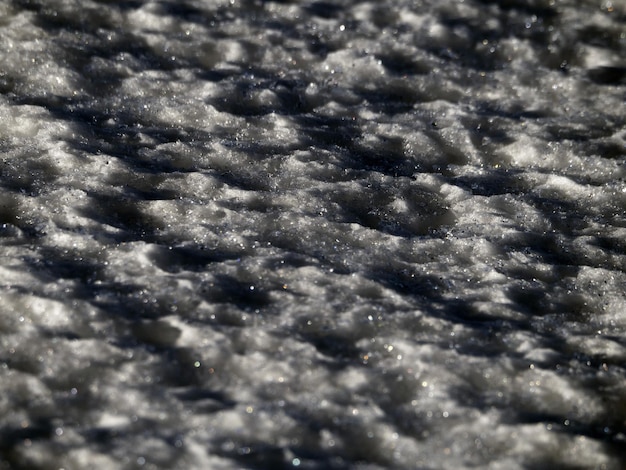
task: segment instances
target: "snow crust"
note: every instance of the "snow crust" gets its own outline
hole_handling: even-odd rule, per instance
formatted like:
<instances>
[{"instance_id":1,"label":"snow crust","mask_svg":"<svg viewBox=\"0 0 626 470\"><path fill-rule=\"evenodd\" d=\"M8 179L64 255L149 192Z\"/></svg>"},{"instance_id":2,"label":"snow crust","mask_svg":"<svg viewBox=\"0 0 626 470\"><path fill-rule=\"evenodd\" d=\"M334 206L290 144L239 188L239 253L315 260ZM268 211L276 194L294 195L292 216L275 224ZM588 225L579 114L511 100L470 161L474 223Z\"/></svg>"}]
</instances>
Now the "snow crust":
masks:
<instances>
[{"instance_id":1,"label":"snow crust","mask_svg":"<svg viewBox=\"0 0 626 470\"><path fill-rule=\"evenodd\" d=\"M194 0L10 0L0 6L0 468L196 469L267 468L347 469L578 468L618 469L626 466L626 88L626 7L619 1L573 0L338 1Z\"/></svg>"}]
</instances>

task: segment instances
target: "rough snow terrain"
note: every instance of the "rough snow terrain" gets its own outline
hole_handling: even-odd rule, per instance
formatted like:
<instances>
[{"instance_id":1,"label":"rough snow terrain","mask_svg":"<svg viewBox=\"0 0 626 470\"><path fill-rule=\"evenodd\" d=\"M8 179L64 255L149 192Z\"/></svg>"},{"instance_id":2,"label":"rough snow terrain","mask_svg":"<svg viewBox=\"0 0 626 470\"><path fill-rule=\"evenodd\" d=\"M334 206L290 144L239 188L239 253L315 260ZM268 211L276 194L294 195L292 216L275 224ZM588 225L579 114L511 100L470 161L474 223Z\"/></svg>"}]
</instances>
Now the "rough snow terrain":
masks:
<instances>
[{"instance_id":1,"label":"rough snow terrain","mask_svg":"<svg viewBox=\"0 0 626 470\"><path fill-rule=\"evenodd\" d=\"M624 469L626 462L626 6L621 0L339 0L335 1L195 0L1 0L0 15L0 469L234 469Z\"/></svg>"}]
</instances>

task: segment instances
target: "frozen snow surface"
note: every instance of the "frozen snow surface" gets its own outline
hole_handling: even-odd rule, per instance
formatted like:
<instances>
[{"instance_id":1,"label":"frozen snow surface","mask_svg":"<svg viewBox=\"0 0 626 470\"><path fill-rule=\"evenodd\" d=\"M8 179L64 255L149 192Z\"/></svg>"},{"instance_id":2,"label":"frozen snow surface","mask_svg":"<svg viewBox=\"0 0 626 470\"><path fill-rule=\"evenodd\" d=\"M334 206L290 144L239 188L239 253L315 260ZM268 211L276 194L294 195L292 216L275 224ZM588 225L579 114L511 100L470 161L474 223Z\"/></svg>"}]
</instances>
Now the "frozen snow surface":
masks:
<instances>
[{"instance_id":1,"label":"frozen snow surface","mask_svg":"<svg viewBox=\"0 0 626 470\"><path fill-rule=\"evenodd\" d=\"M626 469L626 4L621 0L339 0L335 1L187 0L2 0L0 14L0 469L585 469Z\"/></svg>"}]
</instances>

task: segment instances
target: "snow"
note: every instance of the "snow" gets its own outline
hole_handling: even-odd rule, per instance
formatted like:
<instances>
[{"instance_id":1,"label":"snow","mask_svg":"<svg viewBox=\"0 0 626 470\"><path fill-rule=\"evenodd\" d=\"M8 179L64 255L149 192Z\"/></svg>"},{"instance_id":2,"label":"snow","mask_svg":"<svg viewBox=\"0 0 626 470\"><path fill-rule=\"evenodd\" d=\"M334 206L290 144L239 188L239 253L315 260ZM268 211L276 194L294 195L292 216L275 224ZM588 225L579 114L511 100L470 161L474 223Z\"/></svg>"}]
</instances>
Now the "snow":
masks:
<instances>
[{"instance_id":1,"label":"snow","mask_svg":"<svg viewBox=\"0 0 626 470\"><path fill-rule=\"evenodd\" d=\"M622 3L593 1L309 1L128 1L17 0L0 4L0 467L6 468L399 468L527 468L548 466L617 469L626 465L626 254L625 13Z\"/></svg>"}]
</instances>

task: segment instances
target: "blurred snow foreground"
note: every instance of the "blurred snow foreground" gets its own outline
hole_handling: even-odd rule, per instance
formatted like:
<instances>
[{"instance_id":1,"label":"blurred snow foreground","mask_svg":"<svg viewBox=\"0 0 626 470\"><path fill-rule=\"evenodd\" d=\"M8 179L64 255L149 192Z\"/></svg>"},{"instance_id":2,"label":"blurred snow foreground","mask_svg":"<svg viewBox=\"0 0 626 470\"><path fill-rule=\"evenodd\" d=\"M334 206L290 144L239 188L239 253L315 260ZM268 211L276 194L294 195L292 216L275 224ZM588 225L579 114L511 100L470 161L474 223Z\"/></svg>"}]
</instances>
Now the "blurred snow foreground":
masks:
<instances>
[{"instance_id":1,"label":"blurred snow foreground","mask_svg":"<svg viewBox=\"0 0 626 470\"><path fill-rule=\"evenodd\" d=\"M0 469L282 469L465 469L620 469L626 467L626 109L626 7L622 1L584 0L210 1L4 0L0 12Z\"/></svg>"}]
</instances>

